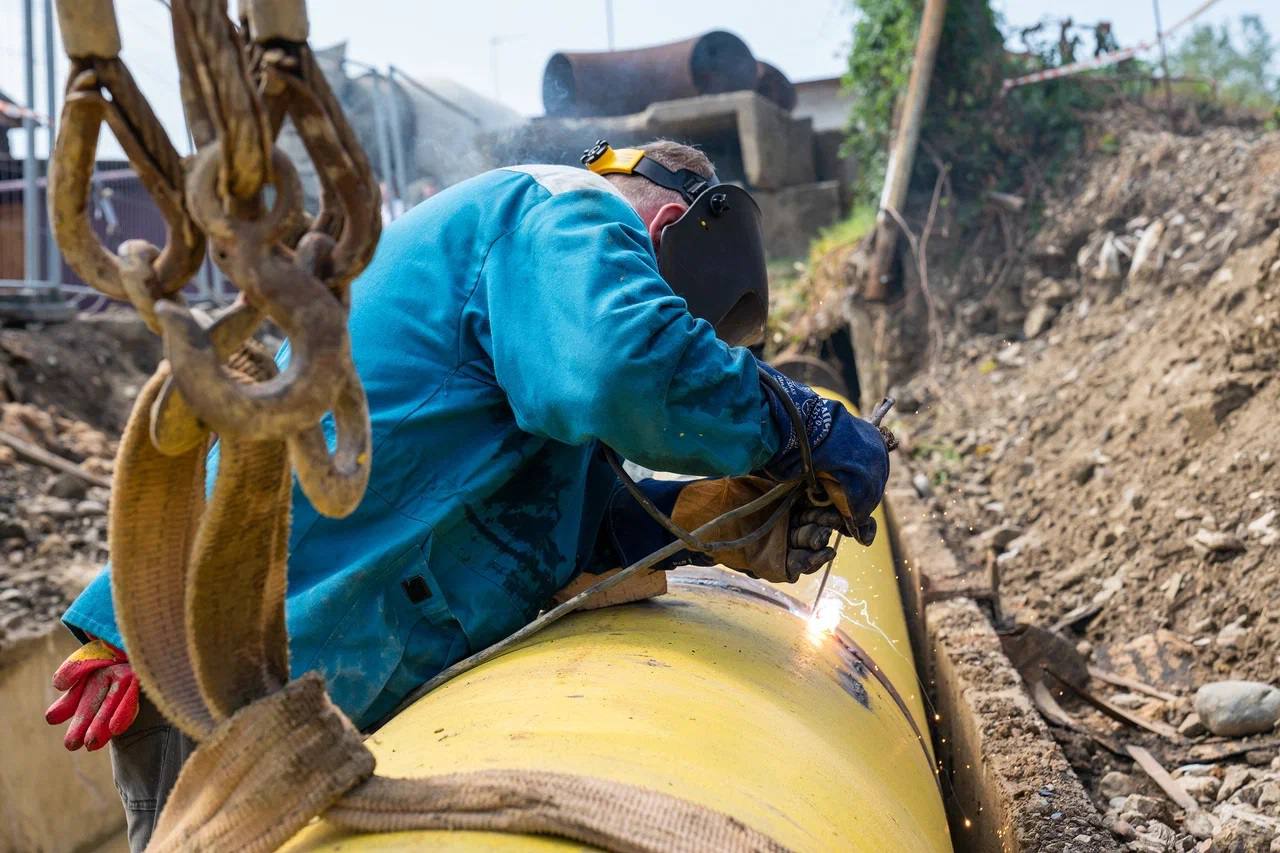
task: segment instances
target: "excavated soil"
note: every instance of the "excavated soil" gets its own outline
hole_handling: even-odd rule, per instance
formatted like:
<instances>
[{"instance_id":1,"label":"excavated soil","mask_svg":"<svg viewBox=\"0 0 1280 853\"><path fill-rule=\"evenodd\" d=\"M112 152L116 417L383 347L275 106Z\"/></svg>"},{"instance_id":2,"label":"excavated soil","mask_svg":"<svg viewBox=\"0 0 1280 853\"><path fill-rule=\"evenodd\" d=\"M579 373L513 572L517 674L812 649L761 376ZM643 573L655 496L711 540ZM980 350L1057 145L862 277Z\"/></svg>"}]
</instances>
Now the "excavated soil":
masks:
<instances>
[{"instance_id":1,"label":"excavated soil","mask_svg":"<svg viewBox=\"0 0 1280 853\"><path fill-rule=\"evenodd\" d=\"M0 431L69 460L88 472L109 478L117 439L134 399L159 357L159 345L135 317L106 315L54 326L0 329ZM20 638L43 633L106 560L106 515L109 490L29 461L0 443L0 650Z\"/></svg>"},{"instance_id":2,"label":"excavated soil","mask_svg":"<svg viewBox=\"0 0 1280 853\"><path fill-rule=\"evenodd\" d=\"M1248 740L1210 739L1187 724L1193 693L1203 683L1232 678L1275 683L1280 669L1280 177L1280 135L1217 129L1192 137L1135 130L1079 164L1047 199L1042 226L1030 241L1013 294L987 295L956 312L973 316L987 309L1011 315L1021 335L974 335L953 346L931 371L902 388L899 430L917 490L927 497L950 545L998 578L1001 606L1008 617L1061 631L1091 664L1140 681L1174 698L1166 700L1093 681L1089 689L1140 718L1184 729L1190 737L1160 737L1061 699L1083 728L1054 730L1118 836L1138 850L1280 850L1280 770L1275 733ZM1144 745L1200 800L1206 819L1188 820L1127 758L1110 751L1129 743Z\"/></svg>"}]
</instances>

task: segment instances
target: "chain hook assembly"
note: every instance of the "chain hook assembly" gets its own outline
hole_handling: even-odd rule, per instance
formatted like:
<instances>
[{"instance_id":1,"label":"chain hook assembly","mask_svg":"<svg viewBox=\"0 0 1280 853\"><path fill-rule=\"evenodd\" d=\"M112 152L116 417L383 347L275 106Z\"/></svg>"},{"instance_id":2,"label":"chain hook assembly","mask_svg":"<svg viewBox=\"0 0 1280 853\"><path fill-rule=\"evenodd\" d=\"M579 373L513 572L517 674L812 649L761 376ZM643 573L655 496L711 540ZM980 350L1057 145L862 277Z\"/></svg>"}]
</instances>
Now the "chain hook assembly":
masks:
<instances>
[{"instance_id":1,"label":"chain hook assembly","mask_svg":"<svg viewBox=\"0 0 1280 853\"><path fill-rule=\"evenodd\" d=\"M51 219L68 262L80 276L109 297L133 302L151 329L163 335L173 373L152 414L152 439L164 452L184 452L210 432L286 442L301 486L317 510L330 516L349 513L362 497L370 467L369 423L364 394L354 369L346 327L348 285L370 259L381 228L379 191L372 170L309 48L305 0L242 2L239 28L227 16L226 0L175 0L171 8L184 107L197 152L185 160L178 154L120 58L120 39L112 0L58 0L59 22L72 67L50 175ZM129 240L115 254L101 244L88 217L98 131L103 122L112 130L166 220L165 247ZM283 371L266 379L245 382L225 365L265 318L274 321L291 339L291 361ZM188 309L180 292L203 263L207 242L214 262L241 291L237 303L210 319ZM296 168L274 144L286 118L291 119L315 165L322 195L319 213L308 217ZM330 412L338 435L332 452L320 421Z\"/></svg>"}]
</instances>

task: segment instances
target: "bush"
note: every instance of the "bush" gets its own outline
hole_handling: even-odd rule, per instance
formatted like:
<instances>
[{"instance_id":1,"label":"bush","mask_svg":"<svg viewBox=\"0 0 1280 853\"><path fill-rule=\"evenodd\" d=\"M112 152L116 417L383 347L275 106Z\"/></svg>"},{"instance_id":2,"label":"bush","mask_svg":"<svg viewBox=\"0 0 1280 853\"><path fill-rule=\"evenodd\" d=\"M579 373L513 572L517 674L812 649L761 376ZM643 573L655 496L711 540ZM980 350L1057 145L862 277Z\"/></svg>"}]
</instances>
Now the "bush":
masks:
<instances>
[{"instance_id":1,"label":"bush","mask_svg":"<svg viewBox=\"0 0 1280 853\"><path fill-rule=\"evenodd\" d=\"M1171 73L1180 76L1206 79L1215 82L1218 98L1226 105L1272 116L1280 109L1280 76L1272 72L1278 49L1258 15L1243 15L1239 22L1240 40L1239 47L1226 23L1217 28L1207 24L1197 25L1190 34L1170 55Z\"/></svg>"},{"instance_id":2,"label":"bush","mask_svg":"<svg viewBox=\"0 0 1280 853\"><path fill-rule=\"evenodd\" d=\"M942 161L950 164L952 185L961 197L972 197L987 189L1019 190L1028 162L1073 151L1083 138L1081 114L1099 108L1102 99L1077 79L1067 78L1013 90L1006 98L1000 93L1003 79L1056 63L1056 56L1012 56L1004 49L1004 40L988 0L950 0L920 138ZM858 15L854 28L846 84L855 101L846 150L858 160L861 179L855 190L859 198L874 204L882 185L897 98L906 89L924 0L852 0ZM912 186L927 193L938 175L933 159L921 153L916 157Z\"/></svg>"}]
</instances>

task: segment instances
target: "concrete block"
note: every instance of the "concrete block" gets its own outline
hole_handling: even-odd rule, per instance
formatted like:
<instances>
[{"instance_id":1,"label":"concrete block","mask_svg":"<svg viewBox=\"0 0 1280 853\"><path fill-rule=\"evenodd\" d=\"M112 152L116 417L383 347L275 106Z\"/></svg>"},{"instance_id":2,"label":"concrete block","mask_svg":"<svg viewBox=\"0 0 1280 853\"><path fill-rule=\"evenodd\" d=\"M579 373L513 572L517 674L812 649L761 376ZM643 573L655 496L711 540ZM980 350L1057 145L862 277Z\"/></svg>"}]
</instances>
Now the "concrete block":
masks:
<instances>
[{"instance_id":1,"label":"concrete block","mask_svg":"<svg viewBox=\"0 0 1280 853\"><path fill-rule=\"evenodd\" d=\"M812 183L815 179L812 119L794 119L778 106L751 92L749 99L742 100L738 114L738 131L744 171L748 185L754 189L779 189L796 185Z\"/></svg>"},{"instance_id":2,"label":"concrete block","mask_svg":"<svg viewBox=\"0 0 1280 853\"><path fill-rule=\"evenodd\" d=\"M44 635L15 642L6 648L0 673L0 707L3 711L3 723L0 727L0 850L26 853L75 851L94 848L123 831L124 813L112 777L107 751L68 753L62 746L63 728L47 726L42 715L58 694L49 683L54 670L79 644L59 625Z\"/></svg>"},{"instance_id":3,"label":"concrete block","mask_svg":"<svg viewBox=\"0 0 1280 853\"><path fill-rule=\"evenodd\" d=\"M607 138L616 145L636 144L660 137L698 145L715 161L721 180L743 182L751 189L775 190L816 181L812 119L796 119L757 93L744 91L653 103L641 113L626 116L575 118L538 118L522 125L480 137L493 163L539 162L576 164L581 151L598 138Z\"/></svg>"},{"instance_id":4,"label":"concrete block","mask_svg":"<svg viewBox=\"0 0 1280 853\"><path fill-rule=\"evenodd\" d=\"M766 252L770 259L807 258L810 243L820 229L837 221L840 214L839 190L835 181L827 181L790 187L773 192L756 190L752 194L762 210Z\"/></svg>"},{"instance_id":5,"label":"concrete block","mask_svg":"<svg viewBox=\"0 0 1280 853\"><path fill-rule=\"evenodd\" d=\"M859 171L856 159L841 153L846 134L844 130L829 130L814 133L815 179L821 181L832 180L837 181L840 191L841 209L843 214L848 212L852 205L852 188L858 177Z\"/></svg>"},{"instance_id":6,"label":"concrete block","mask_svg":"<svg viewBox=\"0 0 1280 853\"><path fill-rule=\"evenodd\" d=\"M963 598L929 604L926 613L933 665L936 713L935 732L941 758L954 788L950 818L957 849L1019 853L1050 850L1118 851L1120 847L1102 824L1101 818L1023 687L1022 680L1002 651L1000 641L978 604ZM1089 839L1087 846L1078 841L1082 836Z\"/></svg>"},{"instance_id":7,"label":"concrete block","mask_svg":"<svg viewBox=\"0 0 1280 853\"><path fill-rule=\"evenodd\" d=\"M935 747L954 794L947 803L956 849L1016 853L1050 850L1103 851L1119 850L1005 653L979 599L990 598L989 573L959 557L947 546L928 504L914 490L908 465L894 464L886 496L886 517L896 559L913 647L927 651L917 659L928 662L924 676L933 689Z\"/></svg>"}]
</instances>

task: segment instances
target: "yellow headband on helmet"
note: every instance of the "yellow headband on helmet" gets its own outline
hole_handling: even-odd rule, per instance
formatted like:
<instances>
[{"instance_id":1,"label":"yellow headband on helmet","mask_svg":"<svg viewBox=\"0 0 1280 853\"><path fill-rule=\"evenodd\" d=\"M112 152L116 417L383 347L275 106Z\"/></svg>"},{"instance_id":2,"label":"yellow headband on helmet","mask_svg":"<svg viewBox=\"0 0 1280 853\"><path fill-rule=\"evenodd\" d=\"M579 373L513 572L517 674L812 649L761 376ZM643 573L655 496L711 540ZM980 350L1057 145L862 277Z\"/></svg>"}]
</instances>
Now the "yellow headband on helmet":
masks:
<instances>
[{"instance_id":1,"label":"yellow headband on helmet","mask_svg":"<svg viewBox=\"0 0 1280 853\"><path fill-rule=\"evenodd\" d=\"M597 142L597 147L584 154L583 161L587 168L598 175L621 174L634 174L637 165L645 156L645 152L639 149L626 148L622 149L615 149L609 146L606 141L602 144Z\"/></svg>"},{"instance_id":2,"label":"yellow headband on helmet","mask_svg":"<svg viewBox=\"0 0 1280 853\"><path fill-rule=\"evenodd\" d=\"M602 176L612 174L639 175L660 186L678 192L687 204L692 204L701 192L720 183L714 177L708 178L688 169L671 170L646 155L642 149L613 149L605 139L600 139L582 154L580 161L592 172Z\"/></svg>"}]
</instances>

